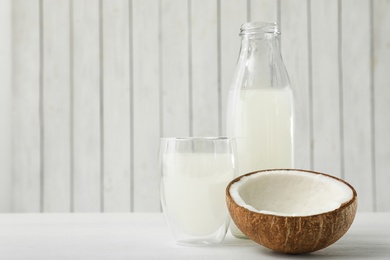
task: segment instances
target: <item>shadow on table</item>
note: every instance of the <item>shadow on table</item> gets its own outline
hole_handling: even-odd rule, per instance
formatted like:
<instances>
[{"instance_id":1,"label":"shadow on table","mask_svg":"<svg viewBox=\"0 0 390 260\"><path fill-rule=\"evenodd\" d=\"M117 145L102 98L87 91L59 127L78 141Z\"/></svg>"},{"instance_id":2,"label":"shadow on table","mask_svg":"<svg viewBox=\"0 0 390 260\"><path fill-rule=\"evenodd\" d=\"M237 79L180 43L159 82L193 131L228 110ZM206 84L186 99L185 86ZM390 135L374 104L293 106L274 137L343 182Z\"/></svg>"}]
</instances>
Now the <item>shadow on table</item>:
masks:
<instances>
[{"instance_id":1,"label":"shadow on table","mask_svg":"<svg viewBox=\"0 0 390 260\"><path fill-rule=\"evenodd\" d=\"M222 247L226 246L230 247L235 246L257 246L257 244L251 240L249 239L239 239L232 237L228 237L219 245Z\"/></svg>"},{"instance_id":2,"label":"shadow on table","mask_svg":"<svg viewBox=\"0 0 390 260\"><path fill-rule=\"evenodd\" d=\"M329 258L340 257L348 259L368 259L372 258L377 259L390 259L390 249L389 238L384 236L382 239L380 236L376 237L374 241L365 237L364 234L358 235L348 236L348 238L340 240L334 244L326 248L312 253L295 255L288 255L276 252L263 247L259 247L258 251L262 254L277 259L283 258L286 259L291 259L320 258L324 259Z\"/></svg>"}]
</instances>

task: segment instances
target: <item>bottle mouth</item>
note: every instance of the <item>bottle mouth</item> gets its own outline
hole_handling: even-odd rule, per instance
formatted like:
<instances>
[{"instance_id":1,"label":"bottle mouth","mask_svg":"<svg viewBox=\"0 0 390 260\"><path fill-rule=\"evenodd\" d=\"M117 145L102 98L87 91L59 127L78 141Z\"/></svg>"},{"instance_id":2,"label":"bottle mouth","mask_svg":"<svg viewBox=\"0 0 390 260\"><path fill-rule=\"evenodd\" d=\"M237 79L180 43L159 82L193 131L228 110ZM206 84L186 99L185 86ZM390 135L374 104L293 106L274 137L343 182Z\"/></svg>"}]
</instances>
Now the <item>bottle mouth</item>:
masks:
<instances>
[{"instance_id":1,"label":"bottle mouth","mask_svg":"<svg viewBox=\"0 0 390 260\"><path fill-rule=\"evenodd\" d=\"M256 35L269 34L278 35L280 34L279 27L277 23L271 22L250 22L242 24L242 25L240 29L240 36L252 36Z\"/></svg>"}]
</instances>

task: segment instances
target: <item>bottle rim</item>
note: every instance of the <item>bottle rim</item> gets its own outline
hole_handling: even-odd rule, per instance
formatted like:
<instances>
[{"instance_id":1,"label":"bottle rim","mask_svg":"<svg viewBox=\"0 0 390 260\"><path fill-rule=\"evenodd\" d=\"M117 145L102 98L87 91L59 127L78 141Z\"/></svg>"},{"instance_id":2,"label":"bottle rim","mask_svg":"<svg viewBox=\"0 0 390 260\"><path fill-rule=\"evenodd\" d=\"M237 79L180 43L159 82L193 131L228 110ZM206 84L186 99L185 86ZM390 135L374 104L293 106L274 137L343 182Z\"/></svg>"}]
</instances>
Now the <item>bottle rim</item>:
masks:
<instances>
[{"instance_id":1,"label":"bottle rim","mask_svg":"<svg viewBox=\"0 0 390 260\"><path fill-rule=\"evenodd\" d=\"M163 140L166 141L228 141L232 139L227 136L179 136L177 137L161 137L160 140L163 141Z\"/></svg>"},{"instance_id":2,"label":"bottle rim","mask_svg":"<svg viewBox=\"0 0 390 260\"><path fill-rule=\"evenodd\" d=\"M240 30L240 34L238 35L242 36L246 35L247 36L265 34L270 34L279 35L280 33L278 24L274 22L249 22L242 24Z\"/></svg>"}]
</instances>

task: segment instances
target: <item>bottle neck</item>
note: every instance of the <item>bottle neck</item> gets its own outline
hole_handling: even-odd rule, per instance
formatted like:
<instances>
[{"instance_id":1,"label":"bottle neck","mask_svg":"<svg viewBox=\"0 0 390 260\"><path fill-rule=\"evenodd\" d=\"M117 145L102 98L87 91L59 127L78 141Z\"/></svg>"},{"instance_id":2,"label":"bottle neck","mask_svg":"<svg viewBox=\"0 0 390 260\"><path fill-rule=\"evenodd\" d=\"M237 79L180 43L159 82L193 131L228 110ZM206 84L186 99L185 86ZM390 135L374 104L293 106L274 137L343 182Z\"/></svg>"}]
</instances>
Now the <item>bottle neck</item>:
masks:
<instances>
[{"instance_id":1,"label":"bottle neck","mask_svg":"<svg viewBox=\"0 0 390 260\"><path fill-rule=\"evenodd\" d=\"M259 56L263 59L267 57L275 59L280 58L280 42L279 35L261 35L261 37L257 35L255 37L243 35L241 41L241 50L242 54L247 54L249 59L249 57L255 57Z\"/></svg>"},{"instance_id":2,"label":"bottle neck","mask_svg":"<svg viewBox=\"0 0 390 260\"><path fill-rule=\"evenodd\" d=\"M250 23L242 25L240 35L242 37L240 54L238 62L237 79L241 81L241 88L251 89L264 88L277 88L284 87L289 84L288 77L281 57L279 41L279 37L280 33L276 24L264 23Z\"/></svg>"},{"instance_id":3,"label":"bottle neck","mask_svg":"<svg viewBox=\"0 0 390 260\"><path fill-rule=\"evenodd\" d=\"M241 50L242 54L247 55L247 58L253 57L254 58L259 58L265 62L268 59L277 59L281 58L280 51L280 35L279 28L276 23L258 22L252 22L241 25L240 35L242 39L241 44Z\"/></svg>"}]
</instances>

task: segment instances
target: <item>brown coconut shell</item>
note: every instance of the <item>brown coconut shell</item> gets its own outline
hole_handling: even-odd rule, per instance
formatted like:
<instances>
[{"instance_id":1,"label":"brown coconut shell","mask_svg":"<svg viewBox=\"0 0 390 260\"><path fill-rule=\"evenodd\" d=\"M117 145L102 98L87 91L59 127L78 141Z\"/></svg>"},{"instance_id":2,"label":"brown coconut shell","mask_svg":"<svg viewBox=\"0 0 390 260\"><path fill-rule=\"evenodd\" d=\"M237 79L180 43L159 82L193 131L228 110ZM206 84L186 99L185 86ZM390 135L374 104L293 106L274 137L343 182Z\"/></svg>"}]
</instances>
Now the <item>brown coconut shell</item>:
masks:
<instances>
[{"instance_id":1,"label":"brown coconut shell","mask_svg":"<svg viewBox=\"0 0 390 260\"><path fill-rule=\"evenodd\" d=\"M270 249L280 252L290 254L296 254L313 252L324 248L332 244L341 238L348 230L353 222L357 208L357 194L354 188L346 182L338 178L325 174L311 171L301 170L283 169L283 171L303 171L315 174L321 174L337 180L346 184L353 190L353 198L335 210L316 215L306 216L279 216L254 212L236 204L232 198L229 191L232 184L238 181L244 176L255 174L261 174L262 171L254 172L239 177L230 182L226 189L226 200L228 209L232 219L238 228L250 239Z\"/></svg>"}]
</instances>

